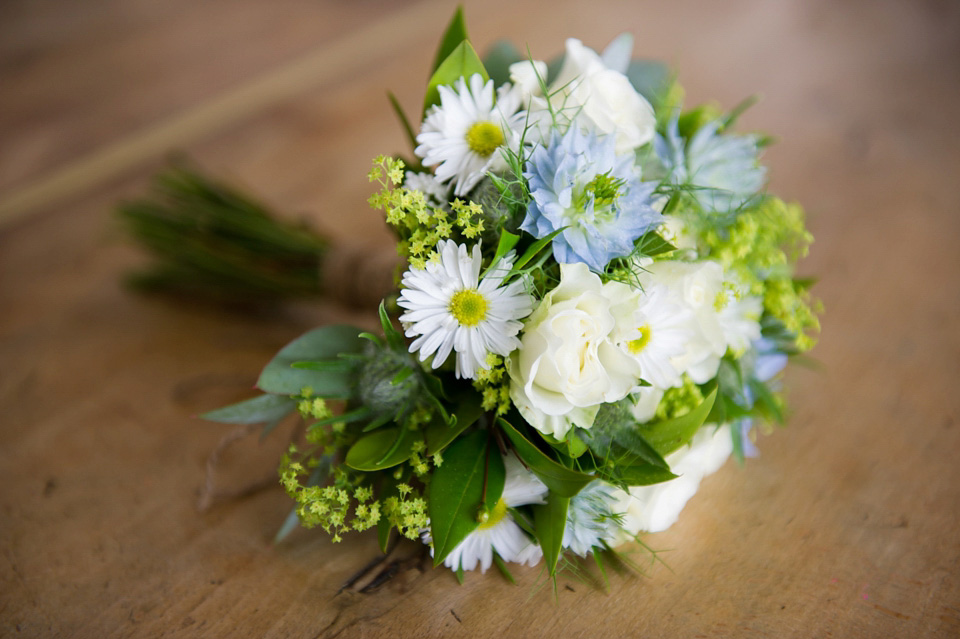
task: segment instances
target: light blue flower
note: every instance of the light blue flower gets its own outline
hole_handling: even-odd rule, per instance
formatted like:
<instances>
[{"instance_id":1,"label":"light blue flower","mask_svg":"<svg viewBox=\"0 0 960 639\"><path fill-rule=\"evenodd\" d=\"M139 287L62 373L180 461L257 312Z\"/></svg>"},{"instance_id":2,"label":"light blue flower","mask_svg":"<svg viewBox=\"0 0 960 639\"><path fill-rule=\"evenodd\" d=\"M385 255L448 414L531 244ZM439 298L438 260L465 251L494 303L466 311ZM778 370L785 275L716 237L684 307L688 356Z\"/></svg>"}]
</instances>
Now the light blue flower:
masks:
<instances>
[{"instance_id":1,"label":"light blue flower","mask_svg":"<svg viewBox=\"0 0 960 639\"><path fill-rule=\"evenodd\" d=\"M724 134L718 132L721 122L716 120L703 125L688 142L679 135L677 119L673 118L668 122L665 136L657 135L654 141L654 147L668 174L665 181L681 187L690 187L689 192L703 210L724 213L740 208L763 188L766 178L766 169L758 163L758 142L756 136L748 135Z\"/></svg>"},{"instance_id":2,"label":"light blue flower","mask_svg":"<svg viewBox=\"0 0 960 639\"><path fill-rule=\"evenodd\" d=\"M541 238L563 227L568 227L553 239L554 257L561 263L586 263L594 272L602 272L611 259L632 254L635 241L662 221L661 216L650 205L651 195L657 184L651 182L641 182L634 164L634 154L617 156L615 150L616 143L612 135L600 138L572 126L562 138L555 132L548 146L535 148L525 167L524 176L528 181L532 198L521 228L536 237Z\"/></svg>"},{"instance_id":3,"label":"light blue flower","mask_svg":"<svg viewBox=\"0 0 960 639\"><path fill-rule=\"evenodd\" d=\"M614 487L599 480L594 480L569 501L567 517L561 545L584 557L595 547L602 547L604 543L615 543L619 528L616 516L613 512L617 499L614 493Z\"/></svg>"},{"instance_id":4,"label":"light blue flower","mask_svg":"<svg viewBox=\"0 0 960 639\"><path fill-rule=\"evenodd\" d=\"M787 355L777 350L773 341L766 338L761 338L752 342L751 349L743 358L742 367L746 381L752 378L761 383L771 382L786 366L788 359ZM747 417L739 420L737 426L744 456L749 457L754 457L758 455L759 451L750 439L749 434L755 424L753 418ZM742 391L745 409L752 409L756 400L755 393L749 382L744 384Z\"/></svg>"}]
</instances>

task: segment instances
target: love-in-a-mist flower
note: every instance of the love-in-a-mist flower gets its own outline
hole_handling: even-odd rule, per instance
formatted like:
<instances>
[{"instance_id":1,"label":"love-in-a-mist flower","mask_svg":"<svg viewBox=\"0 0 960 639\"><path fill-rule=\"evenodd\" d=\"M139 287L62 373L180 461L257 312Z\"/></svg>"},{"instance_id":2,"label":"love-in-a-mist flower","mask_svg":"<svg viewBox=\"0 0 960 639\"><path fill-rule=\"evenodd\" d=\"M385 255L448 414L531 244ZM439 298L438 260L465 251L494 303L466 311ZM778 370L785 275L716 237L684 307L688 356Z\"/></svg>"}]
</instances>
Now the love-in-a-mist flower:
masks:
<instances>
[{"instance_id":1,"label":"love-in-a-mist flower","mask_svg":"<svg viewBox=\"0 0 960 639\"><path fill-rule=\"evenodd\" d=\"M518 148L525 115L519 111L521 98L506 85L502 86L494 101L494 84L492 80L485 82L480 74L474 74L469 79L469 84L461 77L453 87L439 86L440 105L434 105L428 111L417 139L416 155L422 158L424 166L435 167L436 178L443 183L454 181L454 195L462 196L469 192L488 171L499 171L508 167L501 153L502 147Z\"/></svg>"},{"instance_id":2,"label":"love-in-a-mist flower","mask_svg":"<svg viewBox=\"0 0 960 639\"><path fill-rule=\"evenodd\" d=\"M666 181L686 188L704 211L727 212L741 207L763 187L766 177L766 169L758 163L759 148L757 136L720 133L721 122L715 120L704 125L687 142L679 135L677 119L673 118L667 124L665 136L656 135L654 147L668 174Z\"/></svg>"},{"instance_id":3,"label":"love-in-a-mist flower","mask_svg":"<svg viewBox=\"0 0 960 639\"><path fill-rule=\"evenodd\" d=\"M617 155L613 136L599 138L572 127L561 137L555 133L548 146L536 147L525 167L524 176L528 181L532 198L521 228L539 239L566 226L553 240L554 257L561 263L586 263L594 272L602 272L611 259L628 255L633 252L635 240L659 224L662 218L651 206L651 195L656 185L651 182L640 182L633 154Z\"/></svg>"},{"instance_id":4,"label":"love-in-a-mist flower","mask_svg":"<svg viewBox=\"0 0 960 639\"><path fill-rule=\"evenodd\" d=\"M510 515L508 509L519 506L543 503L548 489L535 475L525 469L521 463L512 453L503 458L506 472L503 493L484 521L447 555L443 564L452 569L475 570L478 564L482 573L492 565L494 550L504 561L531 565L538 563L543 556L539 546L528 537ZM425 542L430 538L425 536Z\"/></svg>"},{"instance_id":5,"label":"love-in-a-mist flower","mask_svg":"<svg viewBox=\"0 0 960 639\"><path fill-rule=\"evenodd\" d=\"M522 327L520 320L531 313L534 301L519 278L503 286L504 279L512 267L512 260L508 257L502 259L480 279L482 257L479 244L474 245L470 253L466 245L443 239L437 246L438 259L428 262L424 269L410 269L404 274L398 304L407 311L399 317L406 327L405 336L417 338L410 344L410 352L419 352L420 362L433 355L432 368L440 367L453 351L456 351L456 377L473 379L480 369L485 368L488 354L507 355L521 345L517 335Z\"/></svg>"},{"instance_id":6,"label":"love-in-a-mist flower","mask_svg":"<svg viewBox=\"0 0 960 639\"><path fill-rule=\"evenodd\" d=\"M602 547L604 543L613 543L620 535L618 503L619 491L614 487L600 480L595 480L582 489L577 495L570 499L562 542L562 546L584 557L596 547Z\"/></svg>"}]
</instances>

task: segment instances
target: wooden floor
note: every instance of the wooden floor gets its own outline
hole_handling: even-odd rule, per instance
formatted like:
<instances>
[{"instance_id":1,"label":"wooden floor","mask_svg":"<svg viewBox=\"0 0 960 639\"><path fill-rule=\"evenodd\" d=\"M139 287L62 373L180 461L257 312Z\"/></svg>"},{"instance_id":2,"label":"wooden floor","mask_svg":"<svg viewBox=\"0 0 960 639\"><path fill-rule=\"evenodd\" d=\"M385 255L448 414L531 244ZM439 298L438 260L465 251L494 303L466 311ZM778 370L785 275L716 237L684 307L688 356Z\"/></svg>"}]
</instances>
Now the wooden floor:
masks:
<instances>
[{"instance_id":1,"label":"wooden floor","mask_svg":"<svg viewBox=\"0 0 960 639\"><path fill-rule=\"evenodd\" d=\"M384 93L392 88L411 112L418 107L434 47L454 4L422 1L248 0L91 0L75 3L9 0L0 5L0 635L12 637L720 637L960 637L960 124L960 11L954 3L851 0L580 2L467 1L465 11L479 49L504 36L548 58L572 35L597 48L625 29L635 33L638 54L668 60L678 69L691 103L713 98L728 106L757 91L765 97L741 122L781 139L767 154L773 192L806 205L817 241L803 270L821 277L817 291L826 304L818 372L795 367L787 374L793 411L789 428L761 440L762 456L739 469L732 462L707 481L672 530L648 538L670 567L652 567L648 577L613 576L609 595L566 574L555 601L535 569L518 571L518 587L493 576L469 575L461 588L446 570L419 572L412 563L372 595L337 588L376 553L375 539L361 535L334 547L320 533L301 531L276 548L269 541L291 506L279 487L221 503L202 515L195 507L208 454L228 430L191 417L247 394L262 364L276 348L313 325L339 320L374 326L372 312L352 313L331 304L290 306L272 316L245 316L136 296L119 286L120 274L143 259L120 238L110 214L116 200L142 193L169 153L182 150L208 169L244 185L280 210L303 216L341 242L389 248L390 238L366 203L369 158L404 148ZM269 475L283 442L246 442L225 456L222 487Z\"/></svg>"}]
</instances>

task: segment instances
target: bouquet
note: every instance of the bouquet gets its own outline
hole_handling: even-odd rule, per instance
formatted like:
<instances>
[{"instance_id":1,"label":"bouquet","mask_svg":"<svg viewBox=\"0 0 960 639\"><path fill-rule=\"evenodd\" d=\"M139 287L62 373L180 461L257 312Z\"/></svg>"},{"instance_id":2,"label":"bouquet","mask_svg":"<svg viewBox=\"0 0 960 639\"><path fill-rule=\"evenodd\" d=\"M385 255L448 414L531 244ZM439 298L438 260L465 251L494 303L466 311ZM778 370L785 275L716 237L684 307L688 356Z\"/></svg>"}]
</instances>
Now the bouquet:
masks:
<instances>
[{"instance_id":1,"label":"bouquet","mask_svg":"<svg viewBox=\"0 0 960 639\"><path fill-rule=\"evenodd\" d=\"M711 104L683 110L683 90L659 63L631 61L632 40L622 35L599 54L575 39L567 40L563 58L548 64L500 44L482 61L468 40L459 9L442 40L427 90L418 134L394 101L413 145L412 158L377 157L369 176L378 189L370 200L396 234L398 252L405 262L397 293L379 304L382 336L344 325L316 328L279 351L257 381L263 395L204 415L214 421L272 426L295 411L307 421L305 443L293 444L279 466L280 482L296 504L293 518L305 527L322 527L337 542L348 532L376 529L384 552L395 534L428 544L433 560L463 577L464 571L543 562L550 575L580 558L602 559L622 544L670 526L703 479L731 457L754 456L757 425L782 422L784 409L777 378L790 356L810 350L818 333L817 304L807 292L811 281L794 277L794 265L812 241L801 208L766 193L766 173L758 158L768 138L733 131L740 107L727 114Z\"/></svg>"}]
</instances>

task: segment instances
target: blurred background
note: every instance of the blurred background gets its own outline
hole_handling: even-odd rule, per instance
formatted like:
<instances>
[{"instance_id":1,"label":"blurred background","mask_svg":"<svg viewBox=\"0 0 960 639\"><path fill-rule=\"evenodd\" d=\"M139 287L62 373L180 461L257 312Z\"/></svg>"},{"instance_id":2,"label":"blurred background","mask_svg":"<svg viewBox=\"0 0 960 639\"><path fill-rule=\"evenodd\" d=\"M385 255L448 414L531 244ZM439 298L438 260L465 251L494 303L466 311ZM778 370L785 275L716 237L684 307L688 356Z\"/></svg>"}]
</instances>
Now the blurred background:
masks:
<instances>
[{"instance_id":1,"label":"blurred background","mask_svg":"<svg viewBox=\"0 0 960 639\"><path fill-rule=\"evenodd\" d=\"M457 4L443 1L188 0L4 0L0 5L0 548L0 635L7 636L563 636L929 636L960 637L960 464L960 331L960 7L955 1L732 0L728 2L580 0L464 2L469 33L479 52L501 38L548 60L573 36L598 50L625 30L635 36L634 56L662 59L676 70L690 106L712 99L727 109L754 93L763 99L740 119L739 130L767 132L779 140L765 153L773 194L805 205L816 242L801 271L821 278L815 291L826 305L817 373L794 367L787 376L792 415L789 428L759 442L763 455L739 470L732 462L707 481L671 531L650 537L654 547L673 549L647 579L616 576L609 596L574 579L562 581L557 607L533 569L520 573L520 588L474 575L461 588L443 571L407 570L374 595L336 594L341 583L376 553L376 541L364 536L334 548L321 534L299 533L277 549L268 543L291 506L278 487L196 512L207 456L225 431L191 416L246 395L261 367L277 348L311 326L340 320L375 327L374 315L327 303L291 303L270 314L244 314L133 294L121 286L121 275L144 258L123 239L112 213L118 201L146 193L152 176L177 153L340 242L389 252L392 238L367 204L370 158L407 149L385 94L391 89L409 114L418 113L437 41ZM269 475L284 441L246 442L224 460L223 484Z\"/></svg>"}]
</instances>

